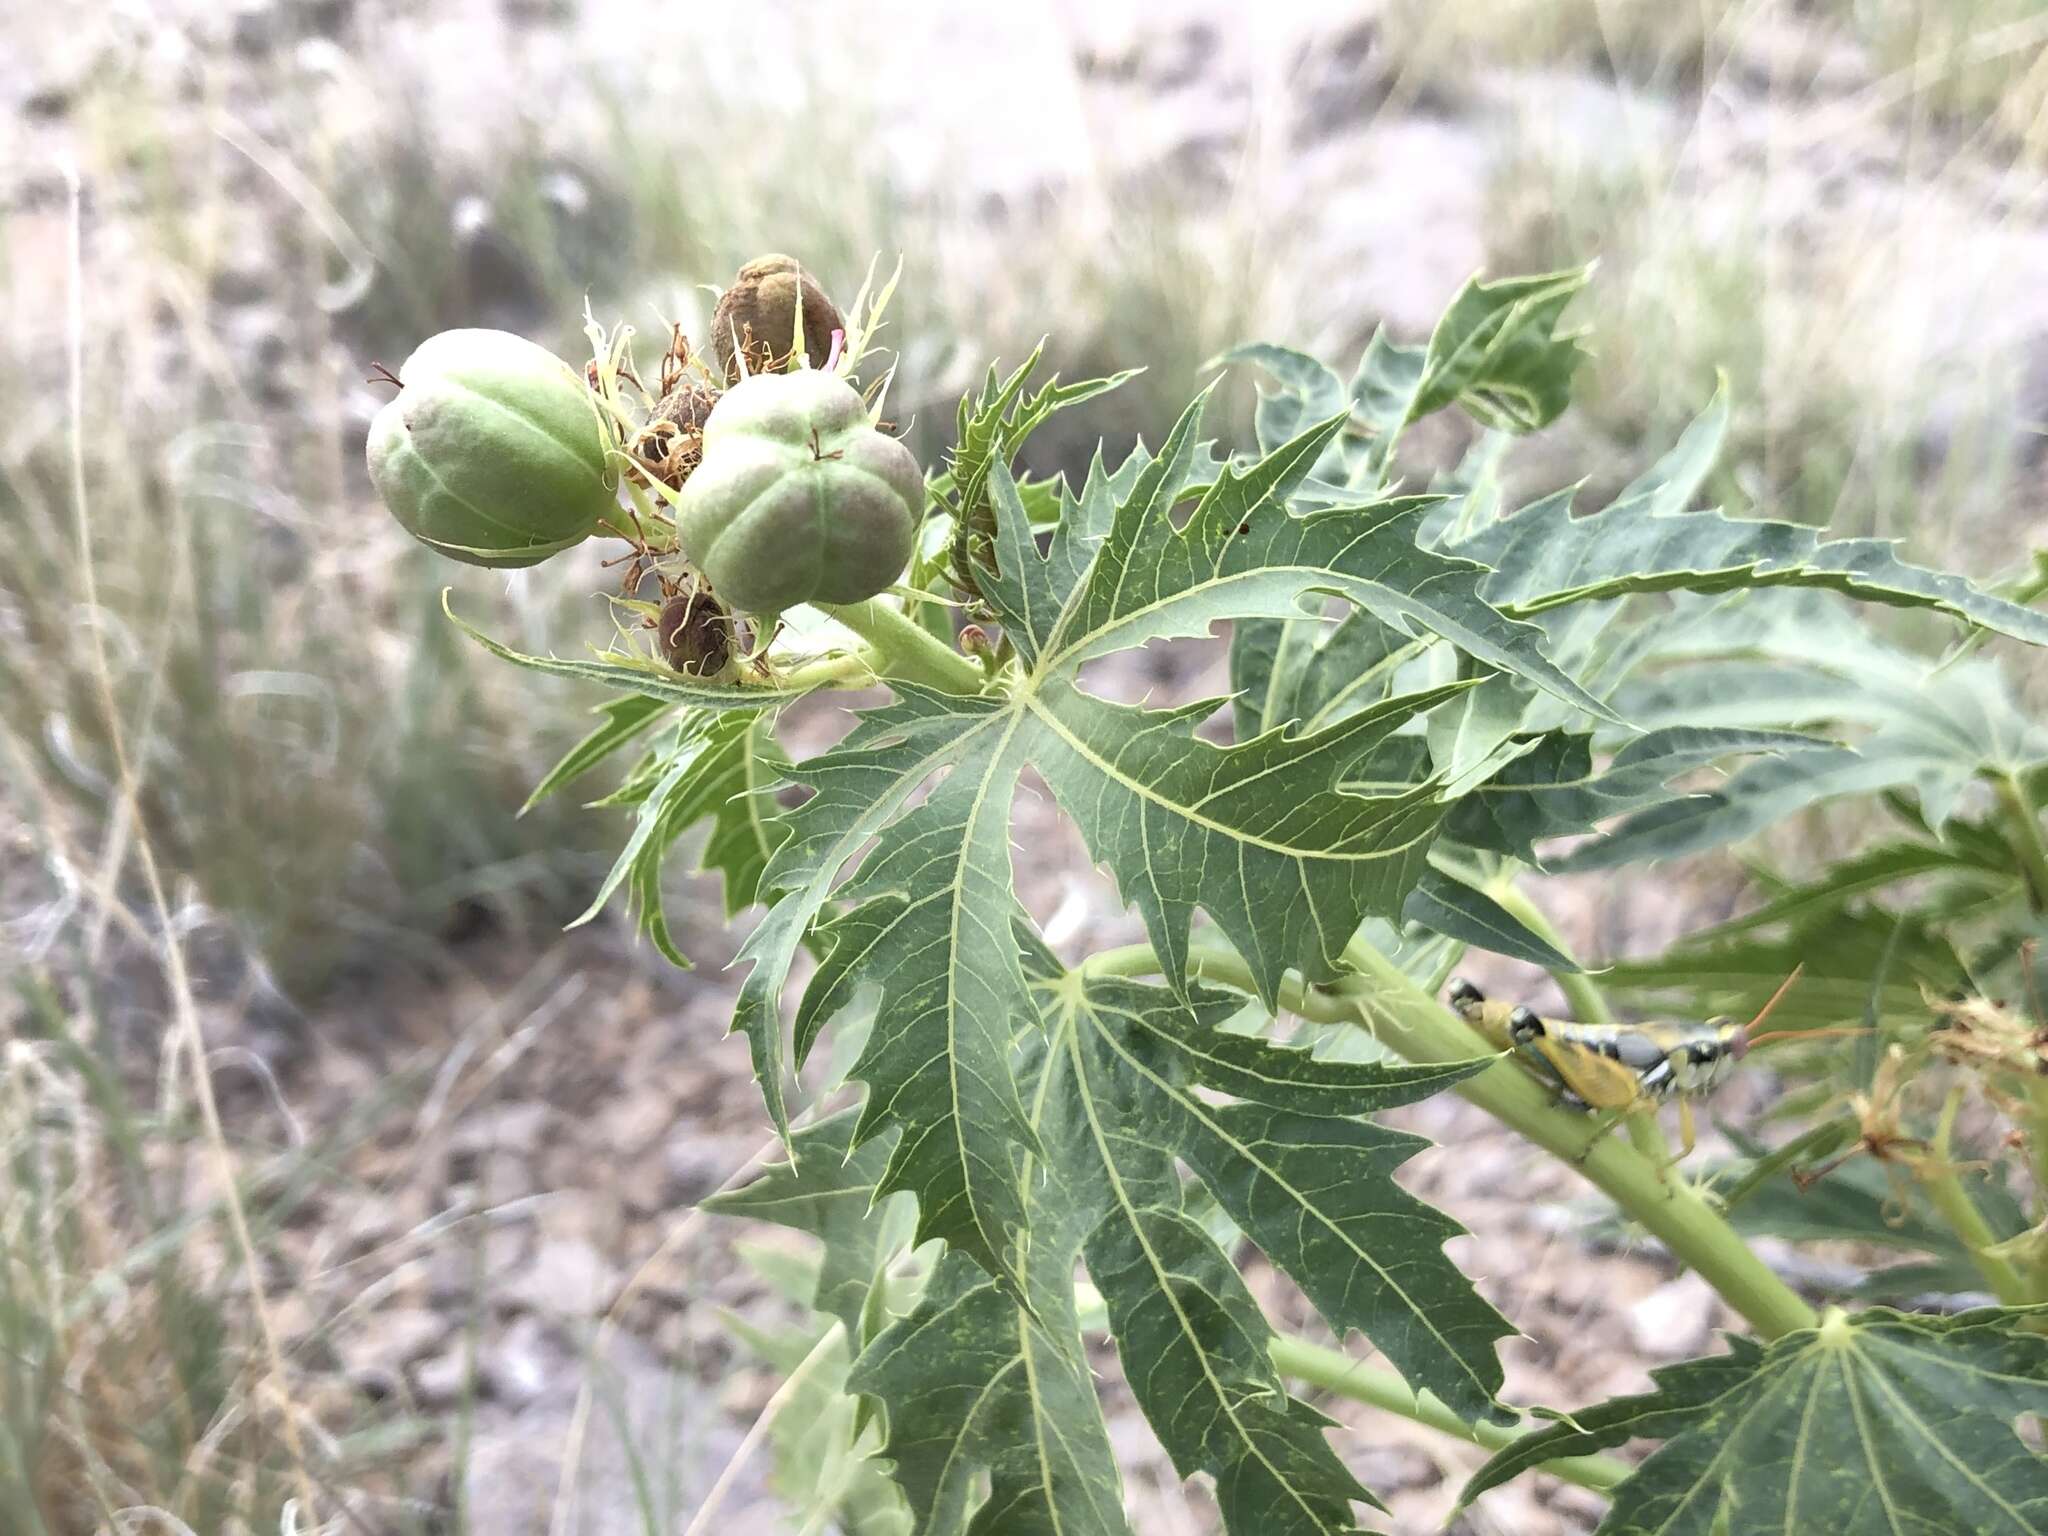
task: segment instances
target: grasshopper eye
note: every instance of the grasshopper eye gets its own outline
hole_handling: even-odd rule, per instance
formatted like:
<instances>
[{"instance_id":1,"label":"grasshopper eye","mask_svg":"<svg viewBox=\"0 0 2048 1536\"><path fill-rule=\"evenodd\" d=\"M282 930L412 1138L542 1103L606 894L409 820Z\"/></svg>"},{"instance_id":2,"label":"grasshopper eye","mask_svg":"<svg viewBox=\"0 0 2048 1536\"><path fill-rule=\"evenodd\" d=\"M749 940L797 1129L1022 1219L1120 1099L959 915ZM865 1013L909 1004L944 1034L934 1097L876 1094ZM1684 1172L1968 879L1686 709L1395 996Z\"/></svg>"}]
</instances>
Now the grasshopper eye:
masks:
<instances>
[{"instance_id":1,"label":"grasshopper eye","mask_svg":"<svg viewBox=\"0 0 2048 1536\"><path fill-rule=\"evenodd\" d=\"M1462 1008L1485 1001L1482 993L1471 983L1463 977L1454 977L1450 982L1447 995L1449 1003L1455 1008Z\"/></svg>"},{"instance_id":2,"label":"grasshopper eye","mask_svg":"<svg viewBox=\"0 0 2048 1536\"><path fill-rule=\"evenodd\" d=\"M1519 1041L1543 1035L1545 1031L1541 1019L1525 1006L1519 1006L1509 1015L1508 1026L1511 1037Z\"/></svg>"}]
</instances>

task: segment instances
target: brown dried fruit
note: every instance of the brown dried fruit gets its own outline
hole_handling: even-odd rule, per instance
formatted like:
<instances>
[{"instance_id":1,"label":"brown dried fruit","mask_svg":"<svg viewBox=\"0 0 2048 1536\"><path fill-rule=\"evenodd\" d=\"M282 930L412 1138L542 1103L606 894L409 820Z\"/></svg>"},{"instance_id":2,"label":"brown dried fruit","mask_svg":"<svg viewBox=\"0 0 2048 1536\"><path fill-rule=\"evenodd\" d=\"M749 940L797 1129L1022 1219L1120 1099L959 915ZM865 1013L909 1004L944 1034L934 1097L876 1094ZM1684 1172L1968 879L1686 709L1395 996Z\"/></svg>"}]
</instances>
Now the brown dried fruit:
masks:
<instances>
[{"instance_id":1,"label":"brown dried fruit","mask_svg":"<svg viewBox=\"0 0 2048 1536\"><path fill-rule=\"evenodd\" d=\"M691 586L668 599L659 614L656 633L661 650L674 671L705 681L722 677L732 665L734 645L734 623L728 610L706 589Z\"/></svg>"},{"instance_id":2,"label":"brown dried fruit","mask_svg":"<svg viewBox=\"0 0 2048 1536\"><path fill-rule=\"evenodd\" d=\"M665 393L634 440L631 450L649 476L679 491L701 458L703 426L719 398L719 391L708 381L686 373Z\"/></svg>"},{"instance_id":3,"label":"brown dried fruit","mask_svg":"<svg viewBox=\"0 0 2048 1536\"><path fill-rule=\"evenodd\" d=\"M812 367L822 368L830 354L833 331L846 328L842 315L818 283L791 256L770 253L745 264L720 299L712 321L713 347L728 384L740 382L740 354L744 352L747 373L782 371L794 353L797 309L801 294L804 352Z\"/></svg>"}]
</instances>

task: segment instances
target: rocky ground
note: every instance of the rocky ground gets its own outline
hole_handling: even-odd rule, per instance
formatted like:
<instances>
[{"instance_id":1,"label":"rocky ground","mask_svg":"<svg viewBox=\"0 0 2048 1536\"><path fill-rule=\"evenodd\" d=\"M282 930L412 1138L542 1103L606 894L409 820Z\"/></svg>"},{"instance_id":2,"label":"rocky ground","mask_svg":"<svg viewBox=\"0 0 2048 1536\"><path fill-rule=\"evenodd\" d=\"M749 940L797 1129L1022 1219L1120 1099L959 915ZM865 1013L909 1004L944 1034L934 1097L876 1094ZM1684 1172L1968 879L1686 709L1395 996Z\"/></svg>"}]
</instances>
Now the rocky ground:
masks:
<instances>
[{"instance_id":1,"label":"rocky ground","mask_svg":"<svg viewBox=\"0 0 2048 1536\"><path fill-rule=\"evenodd\" d=\"M734 1337L723 1312L774 1318L780 1306L735 1252L731 1225L693 1216L692 1204L765 1152L765 1128L741 1044L721 1038L733 984L714 898L700 887L686 939L699 970L667 972L605 925L537 945L470 943L435 982L352 987L286 1036L252 1033L245 1012L221 1006L207 1020L214 1046L250 1045L275 1074L227 1086L251 1150L327 1141L324 1178L290 1218L273 1284L298 1362L339 1371L432 1425L410 1463L408 1497L467 1507L470 1529L496 1536L546 1532L558 1489L574 1482L583 1532L630 1529L652 1459L664 1529L679 1527L734 1451L776 1380ZM977 255L1030 238L1055 209L1062 239L1106 227L1138 184L1216 225L1250 224L1287 257L1283 322L1307 345L1355 347L1372 319L1415 335L1492 249L1493 184L1526 134L1564 135L1595 160L1682 138L1679 171L1705 225L1762 186L1787 257L1883 308L1875 330L1924 342L1913 363L1938 394L1991 356L2023 378L2018 421L2048 416L2048 199L2038 179L1989 167L1928 187L1907 173L1914 145L1876 119L1888 83L1871 62L1787 23L1755 28L1709 103L1676 105L1595 70L1479 70L1453 94L1407 80L1389 57L1375 7L1335 0L1248 17L1204 0L1011 16L863 8L862 84L883 107L871 151L905 205L977 216L959 238ZM575 158L586 73L659 67L644 8L604 0L403 7L352 0L261 0L157 6L137 2L12 15L0 40L26 66L0 71L0 194L8 203L4 334L30 374L61 353L65 155L87 162L88 260L121 305L122 219L154 196L148 155L94 169L94 80L122 71L218 131L202 138L228 192L206 322L224 368L269 412L291 413L315 376L341 381L336 429L349 461L370 407L347 322L359 273L345 237L316 257L339 321L318 352L296 347L282 271L331 230L319 195L263 147L303 139L301 113L337 113L336 153L353 143L346 113L378 110L377 61L411 57L411 109L453 156L490 154L494 102L521 92L561 100L550 207L571 222L606 204L605 171ZM1410 1185L1466 1222L1459 1257L1526 1336L1507 1347L1510 1400L1568 1407L1645 1385L1648 1367L1702 1349L1727 1317L1704 1287L1646 1251L1591 1253L1565 1213L1576 1183L1455 1099L1404 1116L1440 1144L1407 1169ZM1336 1443L1391 1505L1397 1531L1437 1530L1475 1453L1389 1418L1344 1410ZM1135 934L1043 798L1020 813L1026 896L1061 948L1075 951ZM479 323L536 326L543 284L502 234L503 210L466 201L448 235ZM1569 936L1591 954L1652 946L1696 917L1669 891L1568 897ZM1180 1491L1127 1402L1114 1425L1147 1536L1209 1530L1202 1493ZM1598 1506L1570 1488L1525 1478L1452 1528L1533 1536L1590 1529ZM690 66L742 76L773 56L770 40L717 7L689 7L657 25L689 28ZM1128 694L1216 687L1215 664L1141 657L1104 685ZM721 1520L737 1532L775 1528L763 1457L730 1493ZM1915 231L1900 265L1861 271L1842 256L1847 231ZM964 381L937 356L906 388L939 409ZM47 429L51 403L35 400L0 435ZM1281 1281L1259 1277L1279 1316L1302 1316ZM931 88L972 59L973 91ZM1936 400L1926 431L1960 413Z\"/></svg>"}]
</instances>

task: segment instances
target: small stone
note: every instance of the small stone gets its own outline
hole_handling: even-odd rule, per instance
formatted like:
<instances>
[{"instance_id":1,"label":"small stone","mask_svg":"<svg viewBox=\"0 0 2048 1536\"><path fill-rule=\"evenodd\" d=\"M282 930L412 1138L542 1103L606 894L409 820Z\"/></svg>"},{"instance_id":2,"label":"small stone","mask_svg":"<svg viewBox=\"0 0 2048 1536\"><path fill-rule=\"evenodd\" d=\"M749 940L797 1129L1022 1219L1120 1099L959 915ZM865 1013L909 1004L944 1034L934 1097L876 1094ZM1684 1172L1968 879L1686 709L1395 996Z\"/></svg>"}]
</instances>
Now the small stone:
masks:
<instances>
[{"instance_id":1,"label":"small stone","mask_svg":"<svg viewBox=\"0 0 2048 1536\"><path fill-rule=\"evenodd\" d=\"M1628 1326L1637 1349L1644 1355L1660 1359L1686 1358L1699 1354L1707 1345L1717 1314L1718 1301L1713 1289L1696 1273L1690 1272L1666 1283L1634 1303L1628 1310Z\"/></svg>"},{"instance_id":2,"label":"small stone","mask_svg":"<svg viewBox=\"0 0 2048 1536\"><path fill-rule=\"evenodd\" d=\"M428 1308L392 1307L369 1314L360 1333L343 1351L354 1374L394 1375L441 1340L449 1329L448 1319Z\"/></svg>"},{"instance_id":3,"label":"small stone","mask_svg":"<svg viewBox=\"0 0 2048 1536\"><path fill-rule=\"evenodd\" d=\"M506 1300L541 1314L565 1317L601 1314L614 1297L619 1281L615 1267L590 1243L574 1238L554 1237L542 1242L524 1271L511 1280L500 1293Z\"/></svg>"},{"instance_id":4,"label":"small stone","mask_svg":"<svg viewBox=\"0 0 2048 1536\"><path fill-rule=\"evenodd\" d=\"M545 1101L496 1104L464 1116L448 1137L449 1151L457 1153L472 1153L504 1148L524 1148L534 1146L543 1138L551 1108Z\"/></svg>"},{"instance_id":5,"label":"small stone","mask_svg":"<svg viewBox=\"0 0 2048 1536\"><path fill-rule=\"evenodd\" d=\"M459 1340L454 1346L428 1357L412 1366L407 1375L421 1407L438 1410L456 1406L481 1385L471 1380L471 1366L465 1342Z\"/></svg>"},{"instance_id":6,"label":"small stone","mask_svg":"<svg viewBox=\"0 0 2048 1536\"><path fill-rule=\"evenodd\" d=\"M427 1264L428 1299L438 1306L471 1299L486 1298L522 1270L531 1235L525 1224L497 1225L476 1239L458 1230L436 1246Z\"/></svg>"},{"instance_id":7,"label":"small stone","mask_svg":"<svg viewBox=\"0 0 2048 1536\"><path fill-rule=\"evenodd\" d=\"M524 1317L514 1320L505 1333L482 1352L480 1375L493 1397L517 1407L525 1407L548 1395L552 1385L572 1395L581 1374L574 1351L553 1329L536 1318Z\"/></svg>"}]
</instances>

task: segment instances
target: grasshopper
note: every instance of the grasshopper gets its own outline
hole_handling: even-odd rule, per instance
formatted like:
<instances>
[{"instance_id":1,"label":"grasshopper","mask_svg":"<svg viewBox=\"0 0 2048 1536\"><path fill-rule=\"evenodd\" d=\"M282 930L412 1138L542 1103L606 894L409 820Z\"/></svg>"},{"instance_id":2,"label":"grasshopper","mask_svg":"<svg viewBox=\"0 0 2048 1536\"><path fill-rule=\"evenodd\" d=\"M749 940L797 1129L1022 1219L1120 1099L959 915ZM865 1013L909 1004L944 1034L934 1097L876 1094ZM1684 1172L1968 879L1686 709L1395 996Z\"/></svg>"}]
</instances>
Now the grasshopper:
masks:
<instances>
[{"instance_id":1,"label":"grasshopper","mask_svg":"<svg viewBox=\"0 0 2048 1536\"><path fill-rule=\"evenodd\" d=\"M1515 1051L1515 1059L1556 1094L1559 1103L1569 1109L1613 1114L1652 1113L1667 1099L1676 1096L1680 1106L1682 1159L1696 1144L1691 1099L1708 1093L1730 1074L1751 1047L1773 1040L1833 1031L1778 1032L1763 1037L1753 1034L1800 976L1797 968L1751 1021L1745 1023L1723 1016L1701 1022L1600 1024L1542 1018L1526 1007L1487 1000L1468 980L1453 978L1448 995L1449 1004L1474 1029L1499 1049Z\"/></svg>"}]
</instances>

